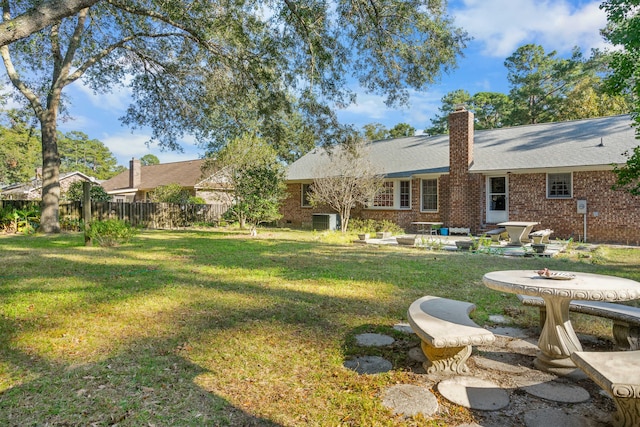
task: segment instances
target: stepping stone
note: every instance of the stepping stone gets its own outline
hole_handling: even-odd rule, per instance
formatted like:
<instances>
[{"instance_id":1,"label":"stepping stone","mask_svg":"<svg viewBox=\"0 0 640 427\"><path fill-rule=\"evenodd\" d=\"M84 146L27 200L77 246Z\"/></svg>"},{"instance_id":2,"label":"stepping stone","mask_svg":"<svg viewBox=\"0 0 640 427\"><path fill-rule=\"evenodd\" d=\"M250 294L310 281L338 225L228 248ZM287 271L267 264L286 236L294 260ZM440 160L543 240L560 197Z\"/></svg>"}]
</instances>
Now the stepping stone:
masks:
<instances>
[{"instance_id":1,"label":"stepping stone","mask_svg":"<svg viewBox=\"0 0 640 427\"><path fill-rule=\"evenodd\" d=\"M508 393L495 383L485 380L473 377L467 377L460 376L442 381L438 385L438 391L448 400L454 403L471 409L484 410L498 410L506 407L509 403L509 398Z\"/></svg>"},{"instance_id":2,"label":"stepping stone","mask_svg":"<svg viewBox=\"0 0 640 427\"><path fill-rule=\"evenodd\" d=\"M409 324L405 323L400 323L395 325L394 324L393 328L398 331L409 334L414 334L414 332Z\"/></svg>"},{"instance_id":3,"label":"stepping stone","mask_svg":"<svg viewBox=\"0 0 640 427\"><path fill-rule=\"evenodd\" d=\"M593 426L597 425L587 418L582 416L567 414L563 411L559 409L547 408L526 412L524 416L525 427L548 427L552 426L573 427L581 427Z\"/></svg>"},{"instance_id":4,"label":"stepping stone","mask_svg":"<svg viewBox=\"0 0 640 427\"><path fill-rule=\"evenodd\" d=\"M392 364L383 358L376 356L361 356L344 362L345 367L360 374L373 374L387 372L392 369Z\"/></svg>"},{"instance_id":5,"label":"stepping stone","mask_svg":"<svg viewBox=\"0 0 640 427\"><path fill-rule=\"evenodd\" d=\"M395 341L392 337L386 335L374 333L364 333L356 336L357 345L371 347L383 346L387 346L391 344Z\"/></svg>"},{"instance_id":6,"label":"stepping stone","mask_svg":"<svg viewBox=\"0 0 640 427\"><path fill-rule=\"evenodd\" d=\"M522 387L527 393L540 398L552 401L566 403L577 403L584 402L590 399L590 396L587 390L579 386L560 383L555 381L549 381L536 384L527 385Z\"/></svg>"},{"instance_id":7,"label":"stepping stone","mask_svg":"<svg viewBox=\"0 0 640 427\"><path fill-rule=\"evenodd\" d=\"M437 399L433 393L427 388L414 385L400 384L388 388L384 393L382 401L383 405L393 410L394 414L404 415L408 417L414 416L421 413L425 416L430 416L434 414L438 411L438 404Z\"/></svg>"}]
</instances>

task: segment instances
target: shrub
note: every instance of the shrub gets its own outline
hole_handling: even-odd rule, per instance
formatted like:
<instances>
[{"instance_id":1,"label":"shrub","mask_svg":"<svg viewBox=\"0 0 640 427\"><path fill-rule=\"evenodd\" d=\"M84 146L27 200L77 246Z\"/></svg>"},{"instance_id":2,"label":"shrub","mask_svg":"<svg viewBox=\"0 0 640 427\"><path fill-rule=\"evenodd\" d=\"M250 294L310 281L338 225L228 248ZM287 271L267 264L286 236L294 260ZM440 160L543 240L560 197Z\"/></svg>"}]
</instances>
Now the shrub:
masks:
<instances>
[{"instance_id":1,"label":"shrub","mask_svg":"<svg viewBox=\"0 0 640 427\"><path fill-rule=\"evenodd\" d=\"M206 204L206 202L202 197L196 196L190 196L187 202L189 204Z\"/></svg>"},{"instance_id":2,"label":"shrub","mask_svg":"<svg viewBox=\"0 0 640 427\"><path fill-rule=\"evenodd\" d=\"M372 219L368 219L350 218L348 226L348 231L356 233L376 233L376 221Z\"/></svg>"},{"instance_id":3,"label":"shrub","mask_svg":"<svg viewBox=\"0 0 640 427\"><path fill-rule=\"evenodd\" d=\"M394 222L387 220L383 220L379 221L376 221L375 226L375 232L390 232L393 234L403 234L404 230Z\"/></svg>"},{"instance_id":4,"label":"shrub","mask_svg":"<svg viewBox=\"0 0 640 427\"><path fill-rule=\"evenodd\" d=\"M393 234L403 234L404 230L394 222L387 220L378 221L371 219L365 219L353 218L349 220L348 228L350 232L359 233L391 232Z\"/></svg>"},{"instance_id":5,"label":"shrub","mask_svg":"<svg viewBox=\"0 0 640 427\"><path fill-rule=\"evenodd\" d=\"M191 196L188 190L184 189L181 185L175 183L156 187L154 191L149 194L151 201L159 203L187 204Z\"/></svg>"},{"instance_id":6,"label":"shrub","mask_svg":"<svg viewBox=\"0 0 640 427\"><path fill-rule=\"evenodd\" d=\"M83 201L84 196L83 193L83 181L76 181L71 184L68 190L64 196L67 200L72 201ZM93 201L102 202L106 202L110 201L112 197L108 194L104 188L99 185L92 184L90 188L90 199Z\"/></svg>"},{"instance_id":7,"label":"shrub","mask_svg":"<svg viewBox=\"0 0 640 427\"><path fill-rule=\"evenodd\" d=\"M104 247L113 246L128 242L137 234L139 230L123 220L109 219L111 220L98 221L92 222L87 228L85 225L85 234L93 241Z\"/></svg>"},{"instance_id":8,"label":"shrub","mask_svg":"<svg viewBox=\"0 0 640 427\"><path fill-rule=\"evenodd\" d=\"M40 220L40 211L38 206L28 206L22 209L16 209L12 207L6 207L0 210L0 230L10 233L18 233L31 234L35 232L39 226Z\"/></svg>"}]
</instances>

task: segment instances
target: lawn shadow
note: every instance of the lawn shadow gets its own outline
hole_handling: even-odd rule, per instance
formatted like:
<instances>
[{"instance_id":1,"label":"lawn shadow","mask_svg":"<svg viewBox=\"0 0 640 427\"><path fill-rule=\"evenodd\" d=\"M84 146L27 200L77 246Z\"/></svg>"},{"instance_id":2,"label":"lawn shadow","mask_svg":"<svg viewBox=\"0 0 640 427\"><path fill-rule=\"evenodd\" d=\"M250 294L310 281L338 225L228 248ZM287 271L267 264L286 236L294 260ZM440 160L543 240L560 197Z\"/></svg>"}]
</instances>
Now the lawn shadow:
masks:
<instances>
[{"instance_id":1,"label":"lawn shadow","mask_svg":"<svg viewBox=\"0 0 640 427\"><path fill-rule=\"evenodd\" d=\"M48 370L41 369L37 377L0 392L0 424L10 426L37 425L136 425L251 426L278 427L277 423L248 413L216 394L204 389L196 383L198 375L206 375L208 371L192 363L175 352L162 352L163 345L151 340L139 343L136 351L128 350L117 356L93 363L71 366L49 366ZM40 368L46 363L39 361Z\"/></svg>"}]
</instances>

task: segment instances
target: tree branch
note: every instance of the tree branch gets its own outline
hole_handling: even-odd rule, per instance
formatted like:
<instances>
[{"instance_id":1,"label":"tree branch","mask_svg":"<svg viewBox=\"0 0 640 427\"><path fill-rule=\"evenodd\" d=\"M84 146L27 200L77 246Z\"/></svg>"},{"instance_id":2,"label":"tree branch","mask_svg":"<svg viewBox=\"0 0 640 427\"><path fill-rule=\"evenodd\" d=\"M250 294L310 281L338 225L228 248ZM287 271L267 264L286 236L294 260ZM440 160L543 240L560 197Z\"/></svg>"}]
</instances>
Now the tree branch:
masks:
<instances>
[{"instance_id":1,"label":"tree branch","mask_svg":"<svg viewBox=\"0 0 640 427\"><path fill-rule=\"evenodd\" d=\"M26 37L51 25L61 20L61 19L75 14L82 9L90 7L102 0L50 0L12 19L6 15L0 25L0 46L4 46Z\"/></svg>"}]
</instances>

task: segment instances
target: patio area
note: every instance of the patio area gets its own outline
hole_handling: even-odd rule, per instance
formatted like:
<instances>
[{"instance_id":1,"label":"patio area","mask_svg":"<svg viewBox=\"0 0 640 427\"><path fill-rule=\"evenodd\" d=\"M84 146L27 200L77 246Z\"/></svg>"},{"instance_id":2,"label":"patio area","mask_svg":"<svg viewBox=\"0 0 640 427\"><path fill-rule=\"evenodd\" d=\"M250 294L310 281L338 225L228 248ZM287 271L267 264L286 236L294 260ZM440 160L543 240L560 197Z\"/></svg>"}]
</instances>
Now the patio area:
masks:
<instances>
[{"instance_id":1,"label":"patio area","mask_svg":"<svg viewBox=\"0 0 640 427\"><path fill-rule=\"evenodd\" d=\"M395 236L380 238L371 238L364 240L354 240L354 243L381 245L394 245L410 247L415 247L427 249L436 249L450 251L473 251L497 255L523 257L524 256L535 256L552 257L556 255L566 248L568 241L558 240L551 240L545 245L544 249L541 253L536 252L533 242L527 243L523 245L513 245L506 241L502 241L496 242L487 237L478 237L466 235L435 235L413 234L405 234L400 236Z\"/></svg>"}]
</instances>

